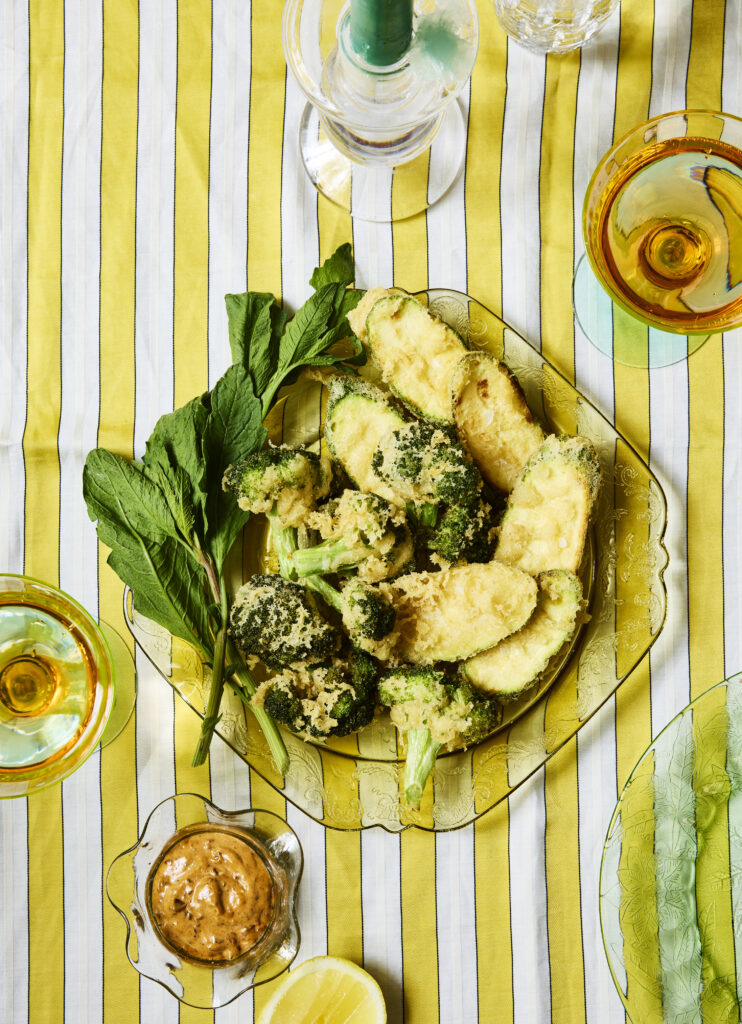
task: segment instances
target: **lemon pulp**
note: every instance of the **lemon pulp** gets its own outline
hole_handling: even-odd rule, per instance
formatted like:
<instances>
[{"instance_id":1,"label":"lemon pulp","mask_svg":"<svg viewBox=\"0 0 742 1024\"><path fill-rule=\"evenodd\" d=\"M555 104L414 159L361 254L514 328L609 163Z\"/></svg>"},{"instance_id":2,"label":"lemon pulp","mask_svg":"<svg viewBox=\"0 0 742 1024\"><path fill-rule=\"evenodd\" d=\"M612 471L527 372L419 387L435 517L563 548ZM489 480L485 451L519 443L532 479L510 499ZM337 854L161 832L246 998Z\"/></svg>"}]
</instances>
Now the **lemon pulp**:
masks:
<instances>
[{"instance_id":1,"label":"lemon pulp","mask_svg":"<svg viewBox=\"0 0 742 1024\"><path fill-rule=\"evenodd\" d=\"M341 958L325 956L309 959L285 976L266 1005L260 1017L260 1024L347 1024L386 1024L386 1011L381 990L372 976L352 962Z\"/></svg>"}]
</instances>

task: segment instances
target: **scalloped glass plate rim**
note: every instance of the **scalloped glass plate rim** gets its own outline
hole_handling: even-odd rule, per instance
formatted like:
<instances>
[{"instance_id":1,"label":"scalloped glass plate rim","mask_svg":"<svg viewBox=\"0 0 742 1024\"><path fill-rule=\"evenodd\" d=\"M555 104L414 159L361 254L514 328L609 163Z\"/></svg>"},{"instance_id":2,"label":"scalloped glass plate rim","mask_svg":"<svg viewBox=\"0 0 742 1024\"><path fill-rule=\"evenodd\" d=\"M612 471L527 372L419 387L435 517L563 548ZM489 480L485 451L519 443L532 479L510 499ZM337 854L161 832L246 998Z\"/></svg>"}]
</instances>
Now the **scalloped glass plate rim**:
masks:
<instances>
[{"instance_id":1,"label":"scalloped glass plate rim","mask_svg":"<svg viewBox=\"0 0 742 1024\"><path fill-rule=\"evenodd\" d=\"M526 771L512 786L484 808L474 808L465 820L442 826L434 822L431 827L422 820L399 821L390 826L383 820L373 820L367 823L344 825L325 820L314 813L296 797L278 786L251 761L249 754L239 751L229 739L219 733L224 742L286 800L305 812L314 820L340 831L353 831L376 825L396 834L412 826L431 831L447 831L459 828L479 818L529 778L559 750L600 708L633 671L656 641L664 626L666 614L666 589L664 576L669 559L664 540L667 524L667 502L662 486L633 446L544 356L503 320L482 303L468 295L453 289L435 288L414 293L415 297L430 304L451 300L466 309L467 323L473 323L469 315L472 305L497 324L499 330L524 348L530 358L538 361L541 372L548 372L560 386L568 391L572 399L582 403L592 417L613 440L619 440L636 463L640 465L648 483L654 487L660 510L661 521L654 541L656 551L662 554L662 563L654 572L653 578L659 592L660 620L656 628L626 669L612 680L606 690L575 726L567 729L533 766ZM124 598L124 617L135 640L152 664L195 713L202 718L204 714L189 702L162 670L135 631L130 604L130 593L127 588ZM525 710L529 714L543 702L559 685L558 675ZM331 754L356 762L374 760L355 754L334 750ZM438 758L443 762L461 752L455 752Z\"/></svg>"}]
</instances>

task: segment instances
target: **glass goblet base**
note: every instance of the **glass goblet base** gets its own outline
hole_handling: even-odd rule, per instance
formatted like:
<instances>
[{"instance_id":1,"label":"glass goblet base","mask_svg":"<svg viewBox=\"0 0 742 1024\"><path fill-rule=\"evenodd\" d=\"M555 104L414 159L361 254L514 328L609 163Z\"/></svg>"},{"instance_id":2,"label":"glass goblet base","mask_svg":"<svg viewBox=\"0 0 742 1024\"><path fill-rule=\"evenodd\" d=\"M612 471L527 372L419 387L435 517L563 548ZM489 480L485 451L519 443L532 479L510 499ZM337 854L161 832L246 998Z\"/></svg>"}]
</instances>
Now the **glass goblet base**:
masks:
<instances>
[{"instance_id":1,"label":"glass goblet base","mask_svg":"<svg viewBox=\"0 0 742 1024\"><path fill-rule=\"evenodd\" d=\"M118 632L106 622L101 620L98 625L107 642L112 660L114 673L114 697L112 709L101 737L100 746L105 747L121 733L133 714L137 692L136 672L134 660L126 644Z\"/></svg>"},{"instance_id":2,"label":"glass goblet base","mask_svg":"<svg viewBox=\"0 0 742 1024\"><path fill-rule=\"evenodd\" d=\"M710 334L681 334L663 330L642 322L614 303L593 272L587 257L583 255L577 265L573 285L573 303L577 321L582 331L593 346L617 363L645 369L662 367L682 361L703 345Z\"/></svg>"},{"instance_id":3,"label":"glass goblet base","mask_svg":"<svg viewBox=\"0 0 742 1024\"><path fill-rule=\"evenodd\" d=\"M439 118L433 120L426 135L422 136L413 156L399 163L394 162L397 151L392 147L375 157L365 152L369 146L355 146L356 160L347 155L353 151L353 134L324 120L311 102L306 104L300 124L299 143L303 166L317 191L358 220L380 223L388 223L406 219L424 211L445 196L456 181L463 167L466 151L466 123L459 101L452 101Z\"/></svg>"}]
</instances>

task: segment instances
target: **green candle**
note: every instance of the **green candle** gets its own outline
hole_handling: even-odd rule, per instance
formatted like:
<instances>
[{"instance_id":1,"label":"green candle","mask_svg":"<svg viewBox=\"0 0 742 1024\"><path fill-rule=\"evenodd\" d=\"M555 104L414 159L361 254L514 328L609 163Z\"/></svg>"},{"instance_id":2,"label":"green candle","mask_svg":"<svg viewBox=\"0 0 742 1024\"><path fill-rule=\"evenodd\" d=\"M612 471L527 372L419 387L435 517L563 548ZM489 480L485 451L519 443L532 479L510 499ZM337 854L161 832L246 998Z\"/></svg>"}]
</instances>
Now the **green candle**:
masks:
<instances>
[{"instance_id":1,"label":"green candle","mask_svg":"<svg viewBox=\"0 0 742 1024\"><path fill-rule=\"evenodd\" d=\"M400 60L409 48L412 35L412 0L351 0L350 17L350 38L354 51L368 63L375 66L388 66Z\"/></svg>"}]
</instances>

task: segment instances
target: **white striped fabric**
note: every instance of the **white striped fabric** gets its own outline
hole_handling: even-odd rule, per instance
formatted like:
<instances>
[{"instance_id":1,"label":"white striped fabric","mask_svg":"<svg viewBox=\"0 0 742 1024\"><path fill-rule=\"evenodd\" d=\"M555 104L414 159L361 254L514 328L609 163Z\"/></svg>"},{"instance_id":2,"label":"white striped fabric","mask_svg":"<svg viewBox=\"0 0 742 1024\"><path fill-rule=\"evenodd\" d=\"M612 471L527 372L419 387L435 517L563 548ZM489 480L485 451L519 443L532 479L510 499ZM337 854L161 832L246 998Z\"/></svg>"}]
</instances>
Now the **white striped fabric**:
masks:
<instances>
[{"instance_id":1,"label":"white striped fabric","mask_svg":"<svg viewBox=\"0 0 742 1024\"><path fill-rule=\"evenodd\" d=\"M552 295L555 263L543 230L548 214L564 223L575 265L583 252L580 207L592 170L615 136L643 117L684 107L690 95L742 115L742 9L731 0L626 1L582 54L545 60L503 39L489 0L479 3L480 61L489 61L488 96L477 94L476 78L461 98L479 154L488 146L487 191L468 165L447 197L424 216L396 225L355 222L317 198L300 165L296 137L305 99L285 69L280 43L281 0L102 4L94 0L3 0L0 20L0 571L23 572L42 521L60 545L47 573L95 613L108 571L82 500L80 480L85 455L97 442L98 423L134 417L119 439L122 452L140 455L158 417L171 410L188 359L214 383L230 360L224 294L254 287L273 291L292 309L308 297L311 270L341 242L352 241L358 286L449 287L466 292L474 275L493 286L475 298L496 310L501 290L503 317L538 348L543 335L580 390L646 454L669 499L666 626L641 671L583 729L559 762L559 787L542 767L516 790L494 826L439 835L412 860L404 838L375 829L334 836L290 803L285 814L303 844L306 865L298 902L302 941L297 962L328 952L353 948L383 985L391 1024L618 1024L626 1019L602 950L597 908L601 847L617 796L645 745L695 694L706 657L730 674L742 668L742 546L741 542L742 331L712 340L689 361L646 373L613 366L575 327L545 323L542 300ZM50 825L49 849L61 851L61 887L49 903L28 868L41 851L38 826L25 800L0 802L0 1019L3 1024L151 1024L254 1022L270 986L213 1013L185 1010L160 986L138 976L124 955L124 922L109 913L103 886L119 809L107 791L104 751L60 787L61 835ZM176 208L176 157L182 171L188 110L177 109L178 87L191 81L179 46L194 26L211 47L209 69L196 84L208 103L208 132L197 142L208 156L195 227L208 244L202 267L205 301L192 335L186 336L176 271L190 211ZM139 690L131 761L124 781L140 829L153 806L176 790L176 697L142 653L137 651ZM124 281L121 315L133 323L134 409L100 409L101 359L102 272L118 244L135 250L133 307ZM29 357L42 340L61 375L60 422L42 440L59 480L59 496L41 509L27 493L36 455L23 447L39 428L30 416L40 381L29 379ZM118 133L117 111L103 108L104 85L123 80L136 94L136 195L101 194L102 154ZM246 807L264 787L220 740L213 741L209 773L211 798L222 807ZM43 291L59 300L60 330L54 339L28 333L46 311L30 308L29 247L37 262L45 251L46 234L61 241L60 274ZM556 913L554 833L573 830L577 929L570 933ZM123 11L138 19L136 61L104 68L104 18ZM64 12L64 46L43 65L29 27ZM31 128L50 109L58 110L63 145L40 175L40 141ZM28 944L48 919L63 920L62 965L44 963L45 952ZM116 203L137 201L133 238L117 239L103 233ZM62 174L54 220L29 244L28 227L57 175ZM700 578L707 506L721 525L722 565L710 558ZM722 614L714 637L702 635L703 600L710 590ZM569 180L554 180L555 141L573 154ZM724 437L699 437L696 425L718 410ZM556 104L568 102L573 89L574 125L554 127ZM47 82L63 68L61 95L32 93L31 82ZM704 67L698 55L717 44L723 67ZM338 892L333 870L339 859L348 869L347 891ZM493 880L487 869L500 856L509 872ZM560 268L566 305L572 267ZM265 114L266 95L276 101L274 123ZM742 854L733 838L729 858L738 867ZM561 994L569 983L578 994L569 1004ZM36 139L36 165L30 165L29 138ZM491 127L503 110L502 137Z\"/></svg>"},{"instance_id":2,"label":"white striped fabric","mask_svg":"<svg viewBox=\"0 0 742 1024\"><path fill-rule=\"evenodd\" d=\"M402 939L400 913L401 888L400 867L400 837L376 828L363 831L361 841L363 917L363 937L364 965L378 979L384 993L389 1019L403 1019L403 1001L401 988L392 982L402 957Z\"/></svg>"},{"instance_id":3,"label":"white striped fabric","mask_svg":"<svg viewBox=\"0 0 742 1024\"><path fill-rule=\"evenodd\" d=\"M547 918L544 836L545 831L544 770L540 770L510 797L509 851L510 855L510 908L513 961L520 966L513 978L513 1024L528 1024L532 1021L549 1021L551 1013L551 992L547 966L549 959L549 932Z\"/></svg>"},{"instance_id":4,"label":"white striped fabric","mask_svg":"<svg viewBox=\"0 0 742 1024\"><path fill-rule=\"evenodd\" d=\"M506 104L502 143L501 194L505 199L501 208L503 251L502 314L504 319L538 348L541 335L540 312L540 257L538 240L540 235L539 184L540 158L540 126L543 116L545 59L536 57L509 41L508 50Z\"/></svg>"}]
</instances>

